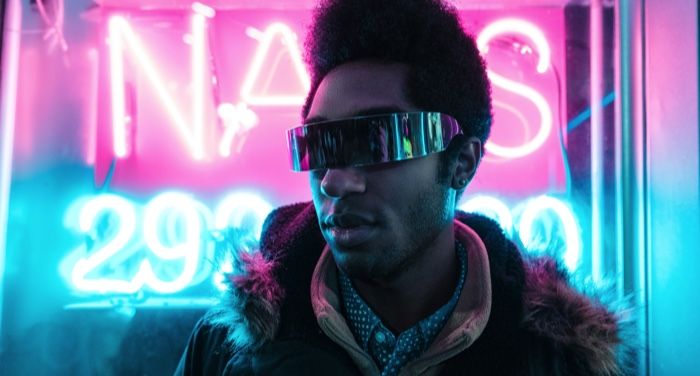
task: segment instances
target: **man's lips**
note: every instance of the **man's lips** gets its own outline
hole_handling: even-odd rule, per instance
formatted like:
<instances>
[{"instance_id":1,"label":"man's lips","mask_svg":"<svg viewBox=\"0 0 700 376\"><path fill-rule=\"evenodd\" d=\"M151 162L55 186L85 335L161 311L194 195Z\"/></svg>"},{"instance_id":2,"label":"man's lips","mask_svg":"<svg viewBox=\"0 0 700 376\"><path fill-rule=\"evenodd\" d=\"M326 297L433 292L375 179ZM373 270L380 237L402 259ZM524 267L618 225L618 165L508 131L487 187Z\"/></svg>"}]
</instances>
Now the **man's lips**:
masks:
<instances>
[{"instance_id":1,"label":"man's lips","mask_svg":"<svg viewBox=\"0 0 700 376\"><path fill-rule=\"evenodd\" d=\"M354 227L338 227L334 226L327 229L327 233L330 237L329 241L342 248L349 248L357 246L369 240L375 234L376 227L371 225L362 225Z\"/></svg>"},{"instance_id":2,"label":"man's lips","mask_svg":"<svg viewBox=\"0 0 700 376\"><path fill-rule=\"evenodd\" d=\"M351 228L361 226L370 226L374 224L374 222L369 216L361 214L353 213L342 213L338 214L331 214L325 217L322 223L324 227L329 227Z\"/></svg>"},{"instance_id":3,"label":"man's lips","mask_svg":"<svg viewBox=\"0 0 700 376\"><path fill-rule=\"evenodd\" d=\"M353 213L344 213L340 214L333 214L326 216L322 223L324 229L329 237L329 241L342 248L349 248L359 245L368 240L374 235L376 228L376 224L369 216Z\"/></svg>"}]
</instances>

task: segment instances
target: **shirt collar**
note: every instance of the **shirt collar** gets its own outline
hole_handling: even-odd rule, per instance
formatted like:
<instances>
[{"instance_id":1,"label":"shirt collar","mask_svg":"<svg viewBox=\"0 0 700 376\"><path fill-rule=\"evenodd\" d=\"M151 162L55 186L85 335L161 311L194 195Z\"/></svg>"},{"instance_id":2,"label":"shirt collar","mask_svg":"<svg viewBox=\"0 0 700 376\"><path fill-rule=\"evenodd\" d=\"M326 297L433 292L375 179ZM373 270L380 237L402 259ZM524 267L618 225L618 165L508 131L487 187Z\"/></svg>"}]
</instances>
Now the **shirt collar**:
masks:
<instances>
[{"instance_id":1,"label":"shirt collar","mask_svg":"<svg viewBox=\"0 0 700 376\"><path fill-rule=\"evenodd\" d=\"M350 329L361 348L366 351L375 359L379 357L376 349L380 348L391 354L397 342L391 345L387 342L377 343L373 335L375 332L390 333L381 320L361 297L354 287L349 277L339 270L338 275L339 290L345 316L349 324ZM401 353L412 353L418 356L428 348L442 328L453 311L458 301L465 282L468 268L466 251L460 242L454 242L460 268L458 283L449 301L430 315L397 336L397 338L404 334L417 337L415 341L403 341L412 343L417 348L401 349ZM393 346L388 350L386 346Z\"/></svg>"},{"instance_id":2,"label":"shirt collar","mask_svg":"<svg viewBox=\"0 0 700 376\"><path fill-rule=\"evenodd\" d=\"M467 225L455 220L455 239L463 245L467 255L469 268L457 305L442 329L427 350L416 359L405 365L404 371L414 374L421 374L463 351L474 343L486 326L491 310L491 286L488 253L478 234ZM362 349L353 336L346 318L342 315L342 303L339 295L338 270L330 250L326 245L319 259L312 275L310 290L311 303L318 324L323 333L340 346L345 349L363 374L378 374L379 370L369 354Z\"/></svg>"}]
</instances>

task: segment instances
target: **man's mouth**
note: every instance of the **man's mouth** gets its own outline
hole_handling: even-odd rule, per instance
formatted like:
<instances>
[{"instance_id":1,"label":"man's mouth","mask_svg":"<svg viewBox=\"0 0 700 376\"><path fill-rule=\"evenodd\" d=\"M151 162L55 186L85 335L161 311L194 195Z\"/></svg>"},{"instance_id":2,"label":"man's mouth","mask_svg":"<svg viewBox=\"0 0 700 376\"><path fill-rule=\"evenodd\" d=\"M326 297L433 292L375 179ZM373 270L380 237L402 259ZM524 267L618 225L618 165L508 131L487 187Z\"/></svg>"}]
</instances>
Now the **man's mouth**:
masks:
<instances>
[{"instance_id":1,"label":"man's mouth","mask_svg":"<svg viewBox=\"0 0 700 376\"><path fill-rule=\"evenodd\" d=\"M349 248L357 246L369 240L373 235L376 229L376 225L371 219L366 216L350 213L345 213L341 214L332 214L326 217L323 222L323 226L326 232L329 237L329 241L342 248Z\"/></svg>"},{"instance_id":2,"label":"man's mouth","mask_svg":"<svg viewBox=\"0 0 700 376\"><path fill-rule=\"evenodd\" d=\"M357 246L365 242L371 238L375 230L375 226L367 225L360 225L353 227L340 227L334 226L328 228L327 232L330 237L330 241L342 248L349 248Z\"/></svg>"}]
</instances>

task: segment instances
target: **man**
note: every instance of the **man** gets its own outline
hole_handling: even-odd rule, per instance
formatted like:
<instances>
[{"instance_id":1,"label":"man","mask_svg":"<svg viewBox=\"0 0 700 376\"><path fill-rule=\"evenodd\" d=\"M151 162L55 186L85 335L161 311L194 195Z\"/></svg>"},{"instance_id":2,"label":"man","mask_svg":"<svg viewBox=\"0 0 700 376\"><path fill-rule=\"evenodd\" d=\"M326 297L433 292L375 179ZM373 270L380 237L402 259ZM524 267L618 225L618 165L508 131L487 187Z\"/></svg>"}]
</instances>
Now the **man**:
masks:
<instances>
[{"instance_id":1,"label":"man","mask_svg":"<svg viewBox=\"0 0 700 376\"><path fill-rule=\"evenodd\" d=\"M288 132L293 169L309 172L313 202L279 208L266 221L259 252L238 254L242 272L229 276L229 298L197 324L178 369L178 374L353 375L459 375L607 375L619 373L614 347L619 341L617 320L608 310L573 290L551 259L525 259L494 222L482 217L455 212L456 203L479 165L491 123L490 89L484 66L473 40L463 32L455 10L438 0L328 0L318 7L306 46L313 82L303 111L304 125Z\"/></svg>"}]
</instances>

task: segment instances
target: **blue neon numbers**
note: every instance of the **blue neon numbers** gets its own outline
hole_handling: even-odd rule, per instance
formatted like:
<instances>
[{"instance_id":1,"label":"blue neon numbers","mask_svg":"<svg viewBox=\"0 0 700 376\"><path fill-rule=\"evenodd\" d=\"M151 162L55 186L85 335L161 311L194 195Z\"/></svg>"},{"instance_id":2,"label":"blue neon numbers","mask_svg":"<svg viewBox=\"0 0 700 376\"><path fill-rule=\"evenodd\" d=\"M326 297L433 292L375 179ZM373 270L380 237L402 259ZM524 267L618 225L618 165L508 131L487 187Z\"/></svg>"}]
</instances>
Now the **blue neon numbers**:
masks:
<instances>
[{"instance_id":1,"label":"blue neon numbers","mask_svg":"<svg viewBox=\"0 0 700 376\"><path fill-rule=\"evenodd\" d=\"M254 248L262 229L263 221L273 208L268 202L255 193L240 191L231 193L220 201L213 212L190 194L178 192L165 192L158 195L141 207L132 201L114 194L104 194L77 200L66 213L66 225L85 237L85 241L66 256L60 266L61 272L77 292L88 294L133 294L145 289L160 294L175 294L187 288L207 282L219 289L224 289L224 275L234 271L233 260L227 252ZM501 201L491 196L476 196L459 205L462 210L481 213L498 221L509 236L518 240L530 253L550 253L561 258L570 270L575 270L581 262L582 246L577 221L570 207L562 201L550 196L541 196L525 201L511 209ZM223 240L234 243L222 252L215 247ZM214 236L215 231L226 236Z\"/></svg>"},{"instance_id":2,"label":"blue neon numbers","mask_svg":"<svg viewBox=\"0 0 700 376\"><path fill-rule=\"evenodd\" d=\"M511 209L501 201L493 197L487 196L476 196L461 204L459 208L464 211L482 214L497 221L508 236L512 238L514 233L527 252L534 254L547 254L562 259L567 268L573 272L578 268L582 260L582 244L578 222L569 205L554 197L544 195L527 200Z\"/></svg>"},{"instance_id":3,"label":"blue neon numbers","mask_svg":"<svg viewBox=\"0 0 700 376\"><path fill-rule=\"evenodd\" d=\"M210 230L232 227L239 228L255 239L259 237L263 221L273 206L257 195L244 192L233 193L223 199L214 212L188 194L177 192L166 192L156 196L141 209L133 202L115 194L104 194L85 199L79 199L67 214L66 225L85 236L86 241L67 255L60 266L63 275L77 292L97 294L119 293L132 294L144 289L163 294L173 294L208 279L212 273L213 243ZM229 271L230 266L223 262L214 274L219 283L223 273Z\"/></svg>"}]
</instances>

